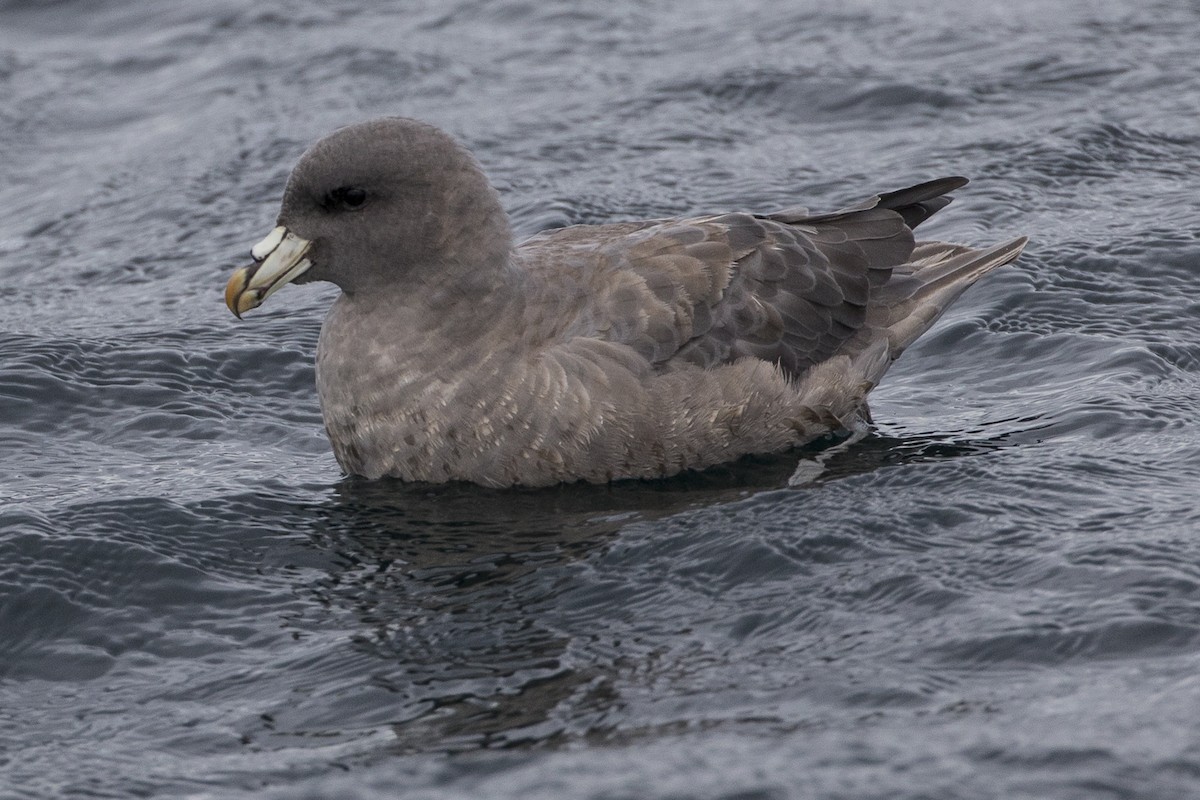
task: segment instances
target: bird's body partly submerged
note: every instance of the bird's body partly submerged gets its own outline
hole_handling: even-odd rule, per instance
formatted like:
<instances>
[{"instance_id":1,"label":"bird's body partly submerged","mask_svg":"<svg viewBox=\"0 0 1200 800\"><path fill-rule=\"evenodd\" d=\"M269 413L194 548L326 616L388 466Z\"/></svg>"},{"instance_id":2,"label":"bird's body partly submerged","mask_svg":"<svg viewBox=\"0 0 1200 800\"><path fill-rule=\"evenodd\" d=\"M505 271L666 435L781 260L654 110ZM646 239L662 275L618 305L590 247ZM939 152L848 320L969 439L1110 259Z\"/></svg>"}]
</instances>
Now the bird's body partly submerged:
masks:
<instances>
[{"instance_id":1,"label":"bird's body partly submerged","mask_svg":"<svg viewBox=\"0 0 1200 800\"><path fill-rule=\"evenodd\" d=\"M815 216L798 209L763 216L744 213L563 228L544 232L515 247L500 202L473 158L446 134L417 121L389 118L344 128L319 142L303 156L290 178L276 230L253 249L256 263L231 277L225 299L239 316L288 281L331 280L343 289L323 325L317 356L317 382L326 428L339 463L350 474L433 482L460 480L495 486L663 477L760 453L779 452L858 423L866 413L866 396L892 363L972 282L1021 253L1024 238L983 250L937 242L915 243L911 229L949 202L946 193L967 183L963 178L945 178L876 197L849 209Z\"/></svg>"}]
</instances>

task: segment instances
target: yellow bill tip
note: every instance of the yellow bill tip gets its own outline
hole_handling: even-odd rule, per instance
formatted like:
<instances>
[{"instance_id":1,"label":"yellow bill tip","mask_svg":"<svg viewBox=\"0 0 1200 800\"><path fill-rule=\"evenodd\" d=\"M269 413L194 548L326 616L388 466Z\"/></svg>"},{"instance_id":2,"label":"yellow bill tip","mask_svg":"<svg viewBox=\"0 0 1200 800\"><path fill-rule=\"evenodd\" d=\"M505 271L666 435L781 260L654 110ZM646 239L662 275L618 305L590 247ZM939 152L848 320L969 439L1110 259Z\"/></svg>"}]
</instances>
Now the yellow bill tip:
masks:
<instances>
[{"instance_id":1,"label":"yellow bill tip","mask_svg":"<svg viewBox=\"0 0 1200 800\"><path fill-rule=\"evenodd\" d=\"M243 313L257 306L257 292L248 290L249 282L255 267L243 267L234 272L227 283L225 290L225 301L228 308L240 320Z\"/></svg>"}]
</instances>

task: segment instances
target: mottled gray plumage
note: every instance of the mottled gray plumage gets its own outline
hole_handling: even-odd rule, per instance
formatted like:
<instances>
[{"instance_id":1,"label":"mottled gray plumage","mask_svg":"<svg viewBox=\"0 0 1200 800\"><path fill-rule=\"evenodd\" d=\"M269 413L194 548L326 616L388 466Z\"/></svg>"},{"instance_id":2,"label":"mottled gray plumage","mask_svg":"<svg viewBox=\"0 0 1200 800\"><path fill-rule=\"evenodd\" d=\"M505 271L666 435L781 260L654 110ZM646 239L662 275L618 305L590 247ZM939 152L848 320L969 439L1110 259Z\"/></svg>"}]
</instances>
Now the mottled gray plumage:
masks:
<instances>
[{"instance_id":1,"label":"mottled gray plumage","mask_svg":"<svg viewBox=\"0 0 1200 800\"><path fill-rule=\"evenodd\" d=\"M328 433L339 462L351 474L431 481L465 480L492 486L661 477L754 453L778 452L855 423L865 414L865 397L890 365L976 279L1020 254L1023 238L981 251L935 241L915 245L911 228L948 203L945 193L966 184L965 178L946 178L877 197L838 213L813 215L798 208L764 216L746 213L571 227L544 232L515 247L500 201L471 155L438 129L413 120L383 119L341 129L305 153L288 182L278 223L311 243L311 267L298 281L329 280L343 289L323 325L317 359L319 393ZM356 208L338 200L349 189L362 189L367 199Z\"/></svg>"}]
</instances>

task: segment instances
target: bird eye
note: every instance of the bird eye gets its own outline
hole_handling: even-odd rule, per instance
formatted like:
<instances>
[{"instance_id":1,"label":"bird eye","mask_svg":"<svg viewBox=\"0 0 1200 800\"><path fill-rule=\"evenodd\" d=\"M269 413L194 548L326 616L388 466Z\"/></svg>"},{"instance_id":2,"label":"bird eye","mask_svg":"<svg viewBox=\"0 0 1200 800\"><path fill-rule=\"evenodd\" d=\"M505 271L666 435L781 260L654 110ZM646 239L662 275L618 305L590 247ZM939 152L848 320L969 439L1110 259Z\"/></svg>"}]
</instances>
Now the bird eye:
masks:
<instances>
[{"instance_id":1,"label":"bird eye","mask_svg":"<svg viewBox=\"0 0 1200 800\"><path fill-rule=\"evenodd\" d=\"M354 210L360 208L367 202L367 192L360 187L348 186L338 188L328 193L323 204L330 209L338 208L349 210Z\"/></svg>"}]
</instances>

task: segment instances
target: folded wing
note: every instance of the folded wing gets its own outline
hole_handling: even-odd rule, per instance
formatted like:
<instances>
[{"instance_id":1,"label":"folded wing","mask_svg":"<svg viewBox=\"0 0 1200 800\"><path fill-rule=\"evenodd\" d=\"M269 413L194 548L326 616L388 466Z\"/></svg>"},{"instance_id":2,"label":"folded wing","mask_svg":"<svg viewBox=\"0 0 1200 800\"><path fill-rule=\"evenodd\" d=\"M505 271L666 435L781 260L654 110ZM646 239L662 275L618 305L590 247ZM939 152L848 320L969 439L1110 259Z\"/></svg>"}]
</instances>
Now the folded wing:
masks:
<instances>
[{"instance_id":1,"label":"folded wing","mask_svg":"<svg viewBox=\"0 0 1200 800\"><path fill-rule=\"evenodd\" d=\"M854 356L887 336L892 359L929 327L956 296L987 271L1017 257L1024 239L982 251L938 242L915 244L912 229L951 201L945 194L967 183L963 178L944 178L875 197L838 212L814 216L798 208L763 216L740 213L694 218L567 228L541 234L521 247L528 267L554 286L561 303L556 311L556 337L593 337L630 347L656 371L685 365L708 367L749 356L774 363L793 377L836 355Z\"/></svg>"}]
</instances>

